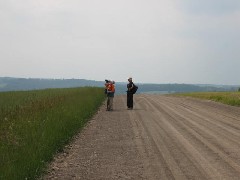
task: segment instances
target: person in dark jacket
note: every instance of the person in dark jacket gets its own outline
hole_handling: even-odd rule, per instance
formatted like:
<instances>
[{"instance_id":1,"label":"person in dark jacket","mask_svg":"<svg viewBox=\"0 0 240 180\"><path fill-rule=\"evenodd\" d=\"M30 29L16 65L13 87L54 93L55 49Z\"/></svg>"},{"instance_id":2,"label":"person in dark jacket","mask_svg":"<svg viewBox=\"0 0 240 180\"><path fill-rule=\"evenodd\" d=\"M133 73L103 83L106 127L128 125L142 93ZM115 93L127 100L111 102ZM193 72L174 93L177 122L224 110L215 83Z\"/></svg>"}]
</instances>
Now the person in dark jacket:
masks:
<instances>
[{"instance_id":1,"label":"person in dark jacket","mask_svg":"<svg viewBox=\"0 0 240 180\"><path fill-rule=\"evenodd\" d=\"M131 76L129 79L128 77L128 81L129 83L127 85L127 106L129 110L132 110L133 108L133 92L132 91L134 87L134 86Z\"/></svg>"},{"instance_id":2,"label":"person in dark jacket","mask_svg":"<svg viewBox=\"0 0 240 180\"><path fill-rule=\"evenodd\" d=\"M110 80L105 79L105 91L104 92L107 96L107 92L108 86L110 82Z\"/></svg>"}]
</instances>

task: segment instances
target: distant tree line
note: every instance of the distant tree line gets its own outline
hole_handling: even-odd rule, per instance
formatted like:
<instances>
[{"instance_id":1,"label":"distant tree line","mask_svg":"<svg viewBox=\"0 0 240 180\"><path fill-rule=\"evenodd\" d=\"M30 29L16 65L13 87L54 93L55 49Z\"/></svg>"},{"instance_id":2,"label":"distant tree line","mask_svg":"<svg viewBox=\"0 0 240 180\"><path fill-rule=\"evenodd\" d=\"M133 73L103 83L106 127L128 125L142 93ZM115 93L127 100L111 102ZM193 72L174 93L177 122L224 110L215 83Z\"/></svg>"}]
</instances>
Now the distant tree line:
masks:
<instances>
[{"instance_id":1,"label":"distant tree line","mask_svg":"<svg viewBox=\"0 0 240 180\"><path fill-rule=\"evenodd\" d=\"M98 86L103 86L103 82L98 81L94 81L81 79L37 79L31 78L27 79L23 78L0 78L0 91L10 91L29 90L41 89L56 88L65 88L76 87L91 86L95 86L100 87ZM2 87L1 85L2 83Z\"/></svg>"},{"instance_id":2,"label":"distant tree line","mask_svg":"<svg viewBox=\"0 0 240 180\"><path fill-rule=\"evenodd\" d=\"M97 81L81 79L46 79L28 78L30 79L22 78L7 78L9 77L1 78L0 76L0 91L8 91L31 90L41 89L56 88L63 88L80 87L89 86L104 87L104 81ZM136 83L139 88L137 93L156 92L172 93L177 92L189 92L222 91L240 91L240 88L236 87L229 86L221 87L223 86L205 85L182 84L141 84ZM126 86L127 82L125 83L116 83L116 94L126 94Z\"/></svg>"}]
</instances>

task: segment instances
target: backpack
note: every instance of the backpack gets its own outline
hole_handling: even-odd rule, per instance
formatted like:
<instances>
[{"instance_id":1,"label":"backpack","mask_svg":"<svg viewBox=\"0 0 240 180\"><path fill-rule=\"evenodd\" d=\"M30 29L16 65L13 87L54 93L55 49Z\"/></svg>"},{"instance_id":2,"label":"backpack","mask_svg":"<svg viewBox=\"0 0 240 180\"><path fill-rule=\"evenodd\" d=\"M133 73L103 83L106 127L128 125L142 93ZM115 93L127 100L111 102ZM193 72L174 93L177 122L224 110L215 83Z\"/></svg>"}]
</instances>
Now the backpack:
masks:
<instances>
[{"instance_id":1,"label":"backpack","mask_svg":"<svg viewBox=\"0 0 240 180\"><path fill-rule=\"evenodd\" d=\"M107 91L109 91L113 93L115 92L115 88L114 84L109 84L107 88Z\"/></svg>"},{"instance_id":2,"label":"backpack","mask_svg":"<svg viewBox=\"0 0 240 180\"><path fill-rule=\"evenodd\" d=\"M137 91L138 89L138 85L137 87L134 83L133 85L133 87L131 91L134 95Z\"/></svg>"}]
</instances>

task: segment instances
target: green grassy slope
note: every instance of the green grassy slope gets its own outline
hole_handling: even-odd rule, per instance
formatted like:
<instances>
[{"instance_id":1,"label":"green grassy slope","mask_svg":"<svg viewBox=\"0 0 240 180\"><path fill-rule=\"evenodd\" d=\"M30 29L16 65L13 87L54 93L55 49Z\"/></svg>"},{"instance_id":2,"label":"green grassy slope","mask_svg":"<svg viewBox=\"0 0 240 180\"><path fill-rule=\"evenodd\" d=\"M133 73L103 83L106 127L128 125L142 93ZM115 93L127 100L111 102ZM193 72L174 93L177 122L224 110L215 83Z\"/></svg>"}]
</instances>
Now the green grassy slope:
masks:
<instances>
[{"instance_id":1,"label":"green grassy slope","mask_svg":"<svg viewBox=\"0 0 240 180\"><path fill-rule=\"evenodd\" d=\"M46 162L49 162L57 151L61 150L64 145L82 128L87 121L97 110L105 98L102 88L96 88L87 87L83 88L59 89L53 89L34 91L10 92L0 93L0 175L0 179L34 179L40 174L46 165Z\"/></svg>"},{"instance_id":2,"label":"green grassy slope","mask_svg":"<svg viewBox=\"0 0 240 180\"><path fill-rule=\"evenodd\" d=\"M240 106L240 92L202 92L200 93L191 93L175 94L178 96L187 96L197 98L213 100L214 101L219 102L230 105L235 106Z\"/></svg>"}]
</instances>

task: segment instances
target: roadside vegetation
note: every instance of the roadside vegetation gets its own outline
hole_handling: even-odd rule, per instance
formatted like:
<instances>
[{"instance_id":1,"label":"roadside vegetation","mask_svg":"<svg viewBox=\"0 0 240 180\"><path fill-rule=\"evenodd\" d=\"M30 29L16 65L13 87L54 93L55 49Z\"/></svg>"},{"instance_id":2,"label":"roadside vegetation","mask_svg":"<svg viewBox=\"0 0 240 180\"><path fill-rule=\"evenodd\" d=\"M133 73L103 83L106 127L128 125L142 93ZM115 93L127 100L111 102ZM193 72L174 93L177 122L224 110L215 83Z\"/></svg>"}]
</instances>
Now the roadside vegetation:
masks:
<instances>
[{"instance_id":1,"label":"roadside vegetation","mask_svg":"<svg viewBox=\"0 0 240 180\"><path fill-rule=\"evenodd\" d=\"M0 179L34 179L40 175L46 166L47 162L51 161L55 153L61 150L92 116L97 110L104 100L105 98L102 88L88 87L82 88L58 89L53 89L33 91L9 92L0 93Z\"/></svg>"},{"instance_id":2,"label":"roadside vegetation","mask_svg":"<svg viewBox=\"0 0 240 180\"><path fill-rule=\"evenodd\" d=\"M240 91L236 92L209 92L191 93L187 93L175 94L178 96L187 96L197 98L212 100L214 101L223 103L229 105L236 106L240 107Z\"/></svg>"}]
</instances>

